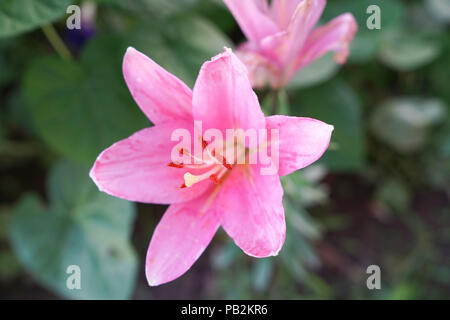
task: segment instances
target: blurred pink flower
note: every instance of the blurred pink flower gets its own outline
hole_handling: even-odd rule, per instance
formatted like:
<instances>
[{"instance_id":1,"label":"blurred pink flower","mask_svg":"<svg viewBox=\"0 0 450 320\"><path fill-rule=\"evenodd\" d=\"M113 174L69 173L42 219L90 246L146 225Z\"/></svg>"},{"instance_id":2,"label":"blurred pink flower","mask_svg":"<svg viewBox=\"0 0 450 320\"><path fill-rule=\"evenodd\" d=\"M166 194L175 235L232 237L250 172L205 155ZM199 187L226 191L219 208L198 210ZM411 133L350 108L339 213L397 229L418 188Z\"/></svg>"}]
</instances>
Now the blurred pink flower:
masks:
<instances>
[{"instance_id":1,"label":"blurred pink flower","mask_svg":"<svg viewBox=\"0 0 450 320\"><path fill-rule=\"evenodd\" d=\"M358 27L354 18L350 13L342 14L326 24L315 29L314 28L321 16L327 0L273 0L270 6L266 0L224 0L240 26L248 41L238 48L237 55L247 65L252 83L254 87L262 87L269 84L275 89L285 86L300 69L330 51L335 51L335 61L342 64L347 60L349 53L349 47L357 31Z\"/></svg>"},{"instance_id":2,"label":"blurred pink flower","mask_svg":"<svg viewBox=\"0 0 450 320\"><path fill-rule=\"evenodd\" d=\"M185 273L199 257L208 245L220 225L242 250L250 256L261 257L277 255L283 245L285 237L285 221L282 203L283 191L279 175L286 175L317 161L328 147L333 127L315 119L280 116L264 117L248 77L247 69L229 49L203 64L193 92L180 80L166 71L146 56L130 47L124 58L123 71L126 82L135 100L144 113L155 125L116 143L101 153L90 172L91 177L101 191L120 198L145 203L171 204L155 230L149 246L146 261L146 275L150 286L159 285L175 279ZM227 128L256 129L279 129L279 172L271 175L261 175L260 165L216 164L187 165L172 162L171 152L178 143L170 138L175 129L183 128L193 132L194 120L202 122L204 127L222 130Z\"/></svg>"}]
</instances>

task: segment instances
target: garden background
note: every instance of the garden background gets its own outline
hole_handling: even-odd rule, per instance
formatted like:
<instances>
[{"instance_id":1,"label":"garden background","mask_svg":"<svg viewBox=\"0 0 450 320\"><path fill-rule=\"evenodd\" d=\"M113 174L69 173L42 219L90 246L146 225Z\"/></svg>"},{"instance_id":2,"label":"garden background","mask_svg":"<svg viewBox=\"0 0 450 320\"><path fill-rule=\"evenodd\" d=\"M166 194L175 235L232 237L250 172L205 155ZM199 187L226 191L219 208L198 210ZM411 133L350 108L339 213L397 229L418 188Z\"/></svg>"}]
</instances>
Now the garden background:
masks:
<instances>
[{"instance_id":1,"label":"garden background","mask_svg":"<svg viewBox=\"0 0 450 320\"><path fill-rule=\"evenodd\" d=\"M235 47L245 40L234 19L220 0L97 0L83 3L83 29L68 31L66 9L74 0L0 0L0 299L49 299L59 298L108 299L254 299L425 299L450 297L450 58L450 0L329 0L321 21L325 22L344 12L352 12L360 25L347 64L339 66L327 55L301 71L287 89L279 95L279 113L317 118L335 126L329 150L318 163L283 179L287 232L286 242L279 256L265 259L247 257L221 230L195 265L182 277L168 284L153 288L147 285L144 270L146 249L154 229L164 211L164 206L136 204L116 199L99 192L88 176L89 169L98 154L113 143L150 124L132 99L121 74L121 61L127 47L132 46L146 54L192 87L202 63L222 51L223 46ZM80 265L82 273L82 290L66 289L67 265ZM366 8L374 3L381 8L381 30L368 30ZM378 265L381 269L381 290L367 290L368 265ZM265 111L269 109L273 98L267 90L259 90L258 95Z\"/></svg>"}]
</instances>

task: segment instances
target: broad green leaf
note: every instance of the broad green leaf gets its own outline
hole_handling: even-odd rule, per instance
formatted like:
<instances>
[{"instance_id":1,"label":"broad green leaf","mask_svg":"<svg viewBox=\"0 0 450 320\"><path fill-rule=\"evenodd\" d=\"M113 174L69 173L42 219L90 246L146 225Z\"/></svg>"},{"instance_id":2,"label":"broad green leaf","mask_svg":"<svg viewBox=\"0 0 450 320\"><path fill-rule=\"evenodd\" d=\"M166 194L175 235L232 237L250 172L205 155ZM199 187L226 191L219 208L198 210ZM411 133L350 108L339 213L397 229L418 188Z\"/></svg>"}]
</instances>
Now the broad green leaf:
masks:
<instances>
[{"instance_id":1,"label":"broad green leaf","mask_svg":"<svg viewBox=\"0 0 450 320\"><path fill-rule=\"evenodd\" d=\"M292 109L296 108L296 116L310 117L318 119L334 126L331 142L329 148L319 162L324 164L329 168L333 170L344 171L349 171L361 169L365 161L365 138L362 121L361 108L359 98L352 88L340 80L335 80L311 89L297 91L295 100L291 102Z\"/></svg>"},{"instance_id":2,"label":"broad green leaf","mask_svg":"<svg viewBox=\"0 0 450 320\"><path fill-rule=\"evenodd\" d=\"M93 40L85 50L79 63L63 61L55 58L48 58L38 59L27 72L24 82L25 94L31 114L38 132L48 145L64 155L78 161L91 164L101 151L119 140L127 137L136 131L150 125L148 121L134 102L127 89L121 73L121 59L125 51L125 47L121 45L120 39L105 37L98 37Z\"/></svg>"},{"instance_id":3,"label":"broad green leaf","mask_svg":"<svg viewBox=\"0 0 450 320\"><path fill-rule=\"evenodd\" d=\"M413 152L422 148L425 144L427 140L429 127L445 118L446 111L446 107L440 100L432 99L404 98L396 98L383 103L375 110L370 119L370 128L377 138L387 144L399 151L407 153Z\"/></svg>"},{"instance_id":4,"label":"broad green leaf","mask_svg":"<svg viewBox=\"0 0 450 320\"><path fill-rule=\"evenodd\" d=\"M16 253L24 267L31 272L40 283L64 297L78 299L122 299L129 298L133 290L136 270L136 257L129 240L134 214L134 205L99 192L88 176L88 169L68 163L60 163L52 172L49 179L48 192L49 203L46 207L35 194L26 195L15 208L11 221L10 239ZM81 270L81 290L69 290L65 284L69 275L65 272L70 265L78 265Z\"/></svg>"},{"instance_id":5,"label":"broad green leaf","mask_svg":"<svg viewBox=\"0 0 450 320\"><path fill-rule=\"evenodd\" d=\"M314 86L330 79L338 72L339 66L333 59L333 54L328 54L308 65L299 71L290 82L287 89L297 89Z\"/></svg>"},{"instance_id":6,"label":"broad green leaf","mask_svg":"<svg viewBox=\"0 0 450 320\"><path fill-rule=\"evenodd\" d=\"M154 23L149 23L138 27L129 34L125 39L128 46L133 46L138 50L143 52L169 71L184 81L191 87L193 87L201 66L205 61L222 52L225 46L231 47L231 43L227 37L211 23L201 17L193 16L172 17L165 25Z\"/></svg>"},{"instance_id":7,"label":"broad green leaf","mask_svg":"<svg viewBox=\"0 0 450 320\"><path fill-rule=\"evenodd\" d=\"M390 67L400 71L409 71L423 66L431 62L438 57L441 51L439 43L422 35L405 31L400 29L389 33L384 37L380 45L379 58L383 63Z\"/></svg>"},{"instance_id":8,"label":"broad green leaf","mask_svg":"<svg viewBox=\"0 0 450 320\"><path fill-rule=\"evenodd\" d=\"M14 36L34 29L42 25L50 23L58 19L65 14L67 9L74 1L68 0L2 0L0 3L0 37Z\"/></svg>"}]
</instances>

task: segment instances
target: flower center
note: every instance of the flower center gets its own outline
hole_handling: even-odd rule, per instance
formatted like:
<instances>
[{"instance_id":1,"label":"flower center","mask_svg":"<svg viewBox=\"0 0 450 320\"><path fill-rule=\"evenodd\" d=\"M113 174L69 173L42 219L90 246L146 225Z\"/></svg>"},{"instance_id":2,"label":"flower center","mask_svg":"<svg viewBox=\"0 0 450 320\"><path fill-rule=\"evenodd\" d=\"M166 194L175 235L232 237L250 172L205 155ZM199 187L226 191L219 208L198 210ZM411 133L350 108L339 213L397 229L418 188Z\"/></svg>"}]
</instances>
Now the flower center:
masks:
<instances>
[{"instance_id":1,"label":"flower center","mask_svg":"<svg viewBox=\"0 0 450 320\"><path fill-rule=\"evenodd\" d=\"M242 153L241 149L237 148L236 156L233 155L234 160L230 163L225 156L226 152L226 146L224 151L221 152L214 148L210 148L207 142L200 138L202 144L203 154L203 159L198 158L185 149L178 149L179 154L185 156L191 160L196 160L200 164L195 164L195 161L190 161L189 163L171 162L167 166L175 168L187 168L195 170L202 169L210 169L203 173L195 175L189 171L184 174L184 182L179 188L189 188L195 184L208 179L215 184L220 184L225 174L231 170L236 163L236 161ZM235 143L232 148L236 147ZM245 148L243 152L245 153Z\"/></svg>"}]
</instances>

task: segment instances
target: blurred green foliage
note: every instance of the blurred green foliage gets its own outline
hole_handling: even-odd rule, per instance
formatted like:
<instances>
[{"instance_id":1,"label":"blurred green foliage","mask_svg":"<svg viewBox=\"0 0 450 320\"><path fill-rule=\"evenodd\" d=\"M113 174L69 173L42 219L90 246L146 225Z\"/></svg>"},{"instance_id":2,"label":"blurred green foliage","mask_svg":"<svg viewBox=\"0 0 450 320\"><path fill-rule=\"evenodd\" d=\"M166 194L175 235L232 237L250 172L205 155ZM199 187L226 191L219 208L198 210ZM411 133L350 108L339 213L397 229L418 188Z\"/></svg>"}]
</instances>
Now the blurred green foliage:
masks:
<instances>
[{"instance_id":1,"label":"blurred green foliage","mask_svg":"<svg viewBox=\"0 0 450 320\"><path fill-rule=\"evenodd\" d=\"M246 256L220 231L208 250L184 277L160 288L148 288L144 274L145 253L152 231L165 207L127 203L99 192L88 176L89 167L104 148L140 129L151 125L141 113L128 92L121 73L122 56L130 45L146 54L192 87L202 63L221 51L224 46L235 47L245 39L221 0L97 0L96 34L84 45L72 50L73 60L61 59L40 28L52 23L64 41L70 42L65 25L67 1L45 0L2 0L0 4L0 297L67 298L167 298L392 299L447 298L450 293L450 212L449 208L450 180L450 64L450 3L445 0L330 0L321 20L323 24L344 11L353 13L358 21L359 29L347 64L339 66L327 55L300 71L285 91L274 93L263 90L257 92L265 112L269 112L275 103L280 114L313 117L332 124L335 128L329 150L317 164L283 178L287 233L285 246L278 257L258 260ZM82 290L66 290L66 267L72 264L80 265L83 273ZM366 267L372 264L380 265L382 272L382 291L369 291L366 286ZM381 7L381 30L370 30L366 27L367 7L374 4Z\"/></svg>"},{"instance_id":2,"label":"blurred green foliage","mask_svg":"<svg viewBox=\"0 0 450 320\"><path fill-rule=\"evenodd\" d=\"M87 168L64 162L56 165L50 174L47 192L50 203L45 207L34 193L25 195L15 207L10 227L12 245L22 262L42 284L69 298L88 299L123 299L129 297L134 286L136 267L136 259L134 251L128 242L134 215L134 204L114 198L99 192L96 187L87 177ZM78 265L81 270L81 290L68 290L66 283L67 275L66 270L70 265Z\"/></svg>"}]
</instances>

